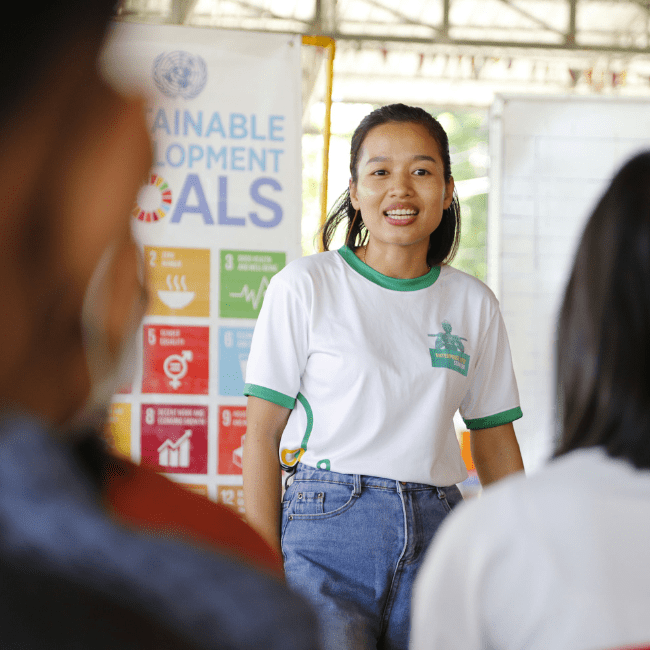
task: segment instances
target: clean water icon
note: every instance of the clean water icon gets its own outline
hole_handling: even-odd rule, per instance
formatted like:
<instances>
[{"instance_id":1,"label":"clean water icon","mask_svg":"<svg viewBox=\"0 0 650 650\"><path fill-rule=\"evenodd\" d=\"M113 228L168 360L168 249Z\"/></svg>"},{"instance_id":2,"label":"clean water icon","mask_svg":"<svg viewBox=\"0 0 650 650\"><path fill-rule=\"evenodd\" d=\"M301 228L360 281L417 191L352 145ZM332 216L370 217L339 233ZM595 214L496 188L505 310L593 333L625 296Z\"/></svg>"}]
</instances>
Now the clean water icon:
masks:
<instances>
[{"instance_id":1,"label":"clean water icon","mask_svg":"<svg viewBox=\"0 0 650 650\"><path fill-rule=\"evenodd\" d=\"M243 396L244 385L251 342L254 328L243 328L219 327L219 394L225 396Z\"/></svg>"}]
</instances>

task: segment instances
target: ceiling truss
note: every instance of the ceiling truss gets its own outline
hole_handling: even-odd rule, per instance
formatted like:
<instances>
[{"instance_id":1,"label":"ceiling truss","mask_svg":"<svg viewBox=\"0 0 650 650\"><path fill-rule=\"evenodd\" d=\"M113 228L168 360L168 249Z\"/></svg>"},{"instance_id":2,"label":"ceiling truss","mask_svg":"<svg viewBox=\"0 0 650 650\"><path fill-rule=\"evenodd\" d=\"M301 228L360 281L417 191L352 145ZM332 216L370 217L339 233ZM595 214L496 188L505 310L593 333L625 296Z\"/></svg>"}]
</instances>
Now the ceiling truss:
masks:
<instances>
[{"instance_id":1,"label":"ceiling truss","mask_svg":"<svg viewBox=\"0 0 650 650\"><path fill-rule=\"evenodd\" d=\"M650 0L123 0L118 19L236 29L288 32L329 36L337 41L337 58L335 64L335 99L381 103L396 93L403 93L404 101L453 103L488 105L496 92L561 92L650 94ZM307 59L309 87L317 90L315 66L320 65L320 58Z\"/></svg>"}]
</instances>

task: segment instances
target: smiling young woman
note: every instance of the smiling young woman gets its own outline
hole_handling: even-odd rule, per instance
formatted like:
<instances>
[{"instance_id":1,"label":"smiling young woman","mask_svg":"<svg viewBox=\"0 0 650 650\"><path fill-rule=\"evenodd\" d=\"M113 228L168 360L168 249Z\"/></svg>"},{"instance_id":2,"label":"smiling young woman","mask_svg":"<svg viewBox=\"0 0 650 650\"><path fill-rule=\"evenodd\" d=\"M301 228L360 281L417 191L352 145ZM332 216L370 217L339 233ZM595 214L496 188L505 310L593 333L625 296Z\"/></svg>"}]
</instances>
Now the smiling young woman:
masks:
<instances>
[{"instance_id":1,"label":"smiling young woman","mask_svg":"<svg viewBox=\"0 0 650 650\"><path fill-rule=\"evenodd\" d=\"M495 296L483 283L449 266L459 243L460 213L451 173L448 140L440 124L424 110L397 104L378 109L363 119L352 138L349 187L331 213L322 233L325 252L294 261L271 280L256 327L247 366L245 394L249 396L243 470L247 518L283 556L287 582L313 602L321 617L326 650L385 648L396 650L408 648L412 584L424 552L443 519L462 498L456 484L467 476L453 425L453 414L459 409L472 435L474 460L483 485L524 468L511 421L522 417L507 338ZM346 228L346 245L337 251L328 250L335 231L342 222ZM281 495L281 467L290 473L285 494Z\"/></svg>"}]
</instances>

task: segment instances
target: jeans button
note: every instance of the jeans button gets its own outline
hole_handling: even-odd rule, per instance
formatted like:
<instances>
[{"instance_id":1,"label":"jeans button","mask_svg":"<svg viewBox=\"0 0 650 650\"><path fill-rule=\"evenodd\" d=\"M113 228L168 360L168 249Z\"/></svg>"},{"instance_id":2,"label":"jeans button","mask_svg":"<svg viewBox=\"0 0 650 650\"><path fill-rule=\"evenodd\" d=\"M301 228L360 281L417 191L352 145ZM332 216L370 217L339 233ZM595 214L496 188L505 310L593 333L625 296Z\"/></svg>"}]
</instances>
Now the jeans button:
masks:
<instances>
[{"instance_id":1,"label":"jeans button","mask_svg":"<svg viewBox=\"0 0 650 650\"><path fill-rule=\"evenodd\" d=\"M297 497L298 499L302 499L303 497L303 493L298 493Z\"/></svg>"}]
</instances>

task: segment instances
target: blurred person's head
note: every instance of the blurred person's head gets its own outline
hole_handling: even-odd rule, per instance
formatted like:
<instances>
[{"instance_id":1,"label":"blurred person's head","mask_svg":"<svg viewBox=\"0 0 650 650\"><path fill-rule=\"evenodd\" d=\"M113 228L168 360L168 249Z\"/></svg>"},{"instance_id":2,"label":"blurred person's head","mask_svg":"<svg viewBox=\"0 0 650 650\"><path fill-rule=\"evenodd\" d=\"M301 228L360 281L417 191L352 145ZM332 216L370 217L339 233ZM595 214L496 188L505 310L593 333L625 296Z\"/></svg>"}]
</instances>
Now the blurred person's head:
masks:
<instances>
[{"instance_id":1,"label":"blurred person's head","mask_svg":"<svg viewBox=\"0 0 650 650\"><path fill-rule=\"evenodd\" d=\"M612 456L627 459L639 468L650 468L650 153L643 153L630 160L616 175L589 219L580 243L560 314L557 345L558 401L562 431L558 455L583 447L601 446Z\"/></svg>"},{"instance_id":2,"label":"blurred person's head","mask_svg":"<svg viewBox=\"0 0 650 650\"><path fill-rule=\"evenodd\" d=\"M58 0L48 4L17 3L0 23L0 47L5 64L0 80L0 182L2 190L0 213L0 302L2 313L0 344L0 410L24 410L58 426L69 421L87 403L93 389L113 368L143 290L137 276L137 250L130 231L130 213L135 195L150 166L150 148L140 99L122 97L104 83L97 71L97 59L115 0ZM88 341L101 338L99 365L89 369L87 359Z\"/></svg>"}]
</instances>

